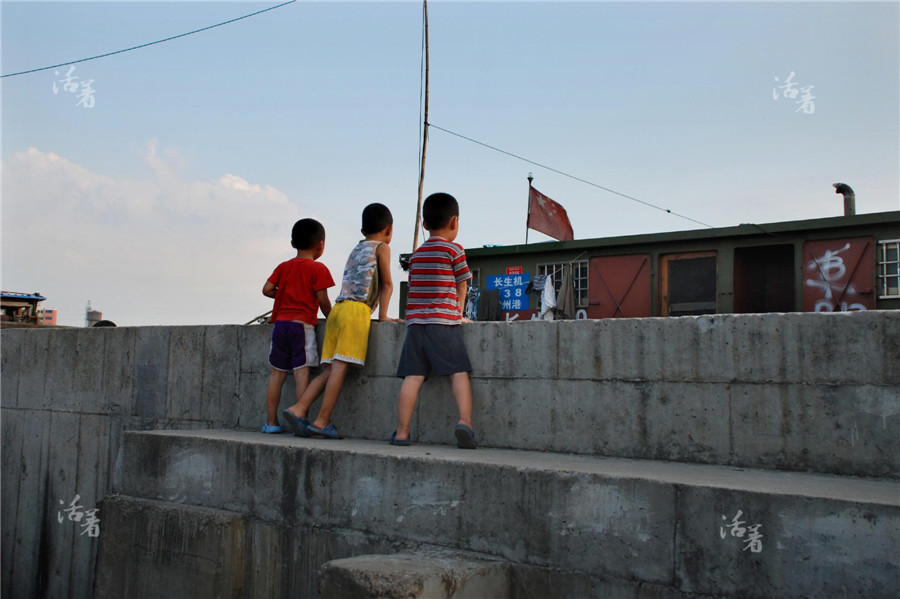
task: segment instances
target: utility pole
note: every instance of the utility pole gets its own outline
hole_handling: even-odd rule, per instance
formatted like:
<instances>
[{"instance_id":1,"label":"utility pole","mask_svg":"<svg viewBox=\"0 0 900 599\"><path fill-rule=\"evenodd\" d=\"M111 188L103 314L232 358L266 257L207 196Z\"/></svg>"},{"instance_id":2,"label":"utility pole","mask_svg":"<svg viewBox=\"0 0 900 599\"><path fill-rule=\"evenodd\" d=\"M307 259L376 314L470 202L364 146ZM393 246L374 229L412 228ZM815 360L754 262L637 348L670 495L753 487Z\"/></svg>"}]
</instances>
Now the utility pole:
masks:
<instances>
[{"instance_id":1,"label":"utility pole","mask_svg":"<svg viewBox=\"0 0 900 599\"><path fill-rule=\"evenodd\" d=\"M421 223L426 155L426 148L428 136L428 114L429 92L429 60L428 25L427 0L423 0L424 28L425 59L424 112L422 148L418 193L418 199L414 233L413 252L418 248L418 236Z\"/></svg>"},{"instance_id":2,"label":"utility pole","mask_svg":"<svg viewBox=\"0 0 900 599\"><path fill-rule=\"evenodd\" d=\"M529 183L528 203L528 207L526 221L526 234L525 243L527 246L528 240L528 233L530 221L531 195L532 183L534 178L532 173L530 171L527 178Z\"/></svg>"}]
</instances>

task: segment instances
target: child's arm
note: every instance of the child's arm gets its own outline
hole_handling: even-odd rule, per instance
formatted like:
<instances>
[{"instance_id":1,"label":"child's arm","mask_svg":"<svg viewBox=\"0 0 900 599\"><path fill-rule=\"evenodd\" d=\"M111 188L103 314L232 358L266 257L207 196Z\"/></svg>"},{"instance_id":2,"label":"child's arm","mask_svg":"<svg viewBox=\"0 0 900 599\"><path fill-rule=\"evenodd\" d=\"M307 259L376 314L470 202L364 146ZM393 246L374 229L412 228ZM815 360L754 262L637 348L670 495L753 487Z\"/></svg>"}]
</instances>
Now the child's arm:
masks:
<instances>
[{"instance_id":1,"label":"child's arm","mask_svg":"<svg viewBox=\"0 0 900 599\"><path fill-rule=\"evenodd\" d=\"M323 315L327 318L332 308L330 300L328 297L326 288L316 291L316 298Z\"/></svg>"},{"instance_id":2,"label":"child's arm","mask_svg":"<svg viewBox=\"0 0 900 599\"><path fill-rule=\"evenodd\" d=\"M465 311L465 305L467 297L468 280L463 280L465 281L458 282L456 286L457 293L460 312L464 317Z\"/></svg>"},{"instance_id":3,"label":"child's arm","mask_svg":"<svg viewBox=\"0 0 900 599\"><path fill-rule=\"evenodd\" d=\"M267 280L262 290L263 295L271 298L275 298L276 294L276 287L274 284Z\"/></svg>"},{"instance_id":4,"label":"child's arm","mask_svg":"<svg viewBox=\"0 0 900 599\"><path fill-rule=\"evenodd\" d=\"M379 276L379 321L389 321L398 322L397 319L388 318L388 311L390 299L393 291L393 285L390 267L390 249L388 243L381 243L376 250L376 260Z\"/></svg>"}]
</instances>

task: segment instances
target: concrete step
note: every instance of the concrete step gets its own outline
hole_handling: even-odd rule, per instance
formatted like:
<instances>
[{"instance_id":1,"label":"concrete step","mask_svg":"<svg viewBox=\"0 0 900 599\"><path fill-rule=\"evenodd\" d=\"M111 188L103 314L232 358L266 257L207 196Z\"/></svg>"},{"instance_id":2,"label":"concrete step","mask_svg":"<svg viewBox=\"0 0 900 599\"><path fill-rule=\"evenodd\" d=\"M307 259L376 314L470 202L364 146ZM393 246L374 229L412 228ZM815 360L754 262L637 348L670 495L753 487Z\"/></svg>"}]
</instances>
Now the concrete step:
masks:
<instances>
[{"instance_id":1,"label":"concrete step","mask_svg":"<svg viewBox=\"0 0 900 599\"><path fill-rule=\"evenodd\" d=\"M501 562L477 561L463 557L440 553L420 554L368 555L329 561L322 566L322 582L320 586L322 596L327 599L381 599L385 598L424 599L513 599L509 566Z\"/></svg>"},{"instance_id":2,"label":"concrete step","mask_svg":"<svg viewBox=\"0 0 900 599\"><path fill-rule=\"evenodd\" d=\"M694 594L739 597L894 597L900 581L900 484L896 481L502 449L459 450L450 446L422 445L400 448L374 441L310 439L227 430L127 432L115 484L116 492L133 497L236 513L254 524L255 553L277 561L290 531L313 531L319 550L303 549L310 573L329 560L369 554L383 554L423 545L470 552L514 564L518 568L567 573L623 589L648 585L679 597ZM518 591L516 597L541 597L539 583ZM322 549L321 535L328 538L328 551Z\"/></svg>"}]
</instances>

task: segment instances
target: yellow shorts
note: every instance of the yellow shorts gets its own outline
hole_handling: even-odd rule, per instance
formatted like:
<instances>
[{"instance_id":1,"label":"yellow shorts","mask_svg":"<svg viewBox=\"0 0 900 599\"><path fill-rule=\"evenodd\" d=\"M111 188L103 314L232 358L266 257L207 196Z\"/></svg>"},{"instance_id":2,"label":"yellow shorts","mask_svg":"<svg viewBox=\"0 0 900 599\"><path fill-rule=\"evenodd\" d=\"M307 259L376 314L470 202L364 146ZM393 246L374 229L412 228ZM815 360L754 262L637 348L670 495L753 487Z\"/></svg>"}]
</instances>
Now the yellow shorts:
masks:
<instances>
[{"instance_id":1,"label":"yellow shorts","mask_svg":"<svg viewBox=\"0 0 900 599\"><path fill-rule=\"evenodd\" d=\"M365 303L354 301L343 301L336 304L326 319L326 327L322 350L321 363L332 363L335 359L359 365L364 365L367 352L368 339L371 322L371 309Z\"/></svg>"}]
</instances>

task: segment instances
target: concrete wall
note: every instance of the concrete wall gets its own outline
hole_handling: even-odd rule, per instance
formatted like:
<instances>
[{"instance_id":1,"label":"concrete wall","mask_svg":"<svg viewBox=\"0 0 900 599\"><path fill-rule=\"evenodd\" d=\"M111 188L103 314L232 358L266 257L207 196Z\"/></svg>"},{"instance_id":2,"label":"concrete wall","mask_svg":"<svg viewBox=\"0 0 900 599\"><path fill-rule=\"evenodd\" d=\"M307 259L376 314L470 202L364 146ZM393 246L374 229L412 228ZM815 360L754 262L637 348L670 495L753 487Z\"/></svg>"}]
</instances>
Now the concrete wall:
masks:
<instances>
[{"instance_id":1,"label":"concrete wall","mask_svg":"<svg viewBox=\"0 0 900 599\"><path fill-rule=\"evenodd\" d=\"M670 590L675 597L702 595L751 598L848 597L886 598L896 596L900 567L896 562L900 539L900 482L741 468L501 449L465 451L450 446L421 445L399 448L384 443L360 440L334 441L216 430L126 433L122 481L118 486L121 520L130 526L116 525L111 548L106 536L101 544L100 569L112 573L106 583L109 596L188 598L196 595L139 583L149 571L168 570L175 579L182 576L182 567L168 568L168 554L184 552L187 559L219 564L217 577L198 567L193 579L210 586L235 579L233 571L244 570L244 577L219 596L315 597L318 570L326 561L371 553L390 554L417 544L434 545L513 565L593 577L607 584L651 584ZM209 530L216 542L183 543L181 532L168 537L154 532L175 519L184 529ZM146 539L161 539L147 549L143 567L121 567L122 548L147 544ZM759 526L758 551L748 550L748 533L727 533L739 510L743 527ZM307 538L315 530L342 541L311 551ZM592 595L516 592L513 597L583 597ZM217 530L207 524L216 519L228 523ZM140 511L153 516L144 527ZM241 535L230 533L235 526L246 532ZM355 548L352 539L368 539ZM277 581L270 588L260 582Z\"/></svg>"},{"instance_id":2,"label":"concrete wall","mask_svg":"<svg viewBox=\"0 0 900 599\"><path fill-rule=\"evenodd\" d=\"M463 329L474 368L475 425L481 445L526 449L898 478L900 473L900 312L872 312L847 314L721 315L698 318L472 324ZM57 522L58 509L80 495L79 505L91 510L112 490L124 430L216 428L258 429L263 420L270 326L221 326L213 327L175 327L3 330L2 337L2 597L89 597L93 587L97 540L81 533L80 522ZM399 380L393 377L404 334L403 324L376 324L372 330L369 365L351 374L333 420L347 437L385 440L394 427ZM453 443L454 406L446 379L426 382L414 424L415 440L422 443ZM281 405L292 403L289 382Z\"/></svg>"}]
</instances>

